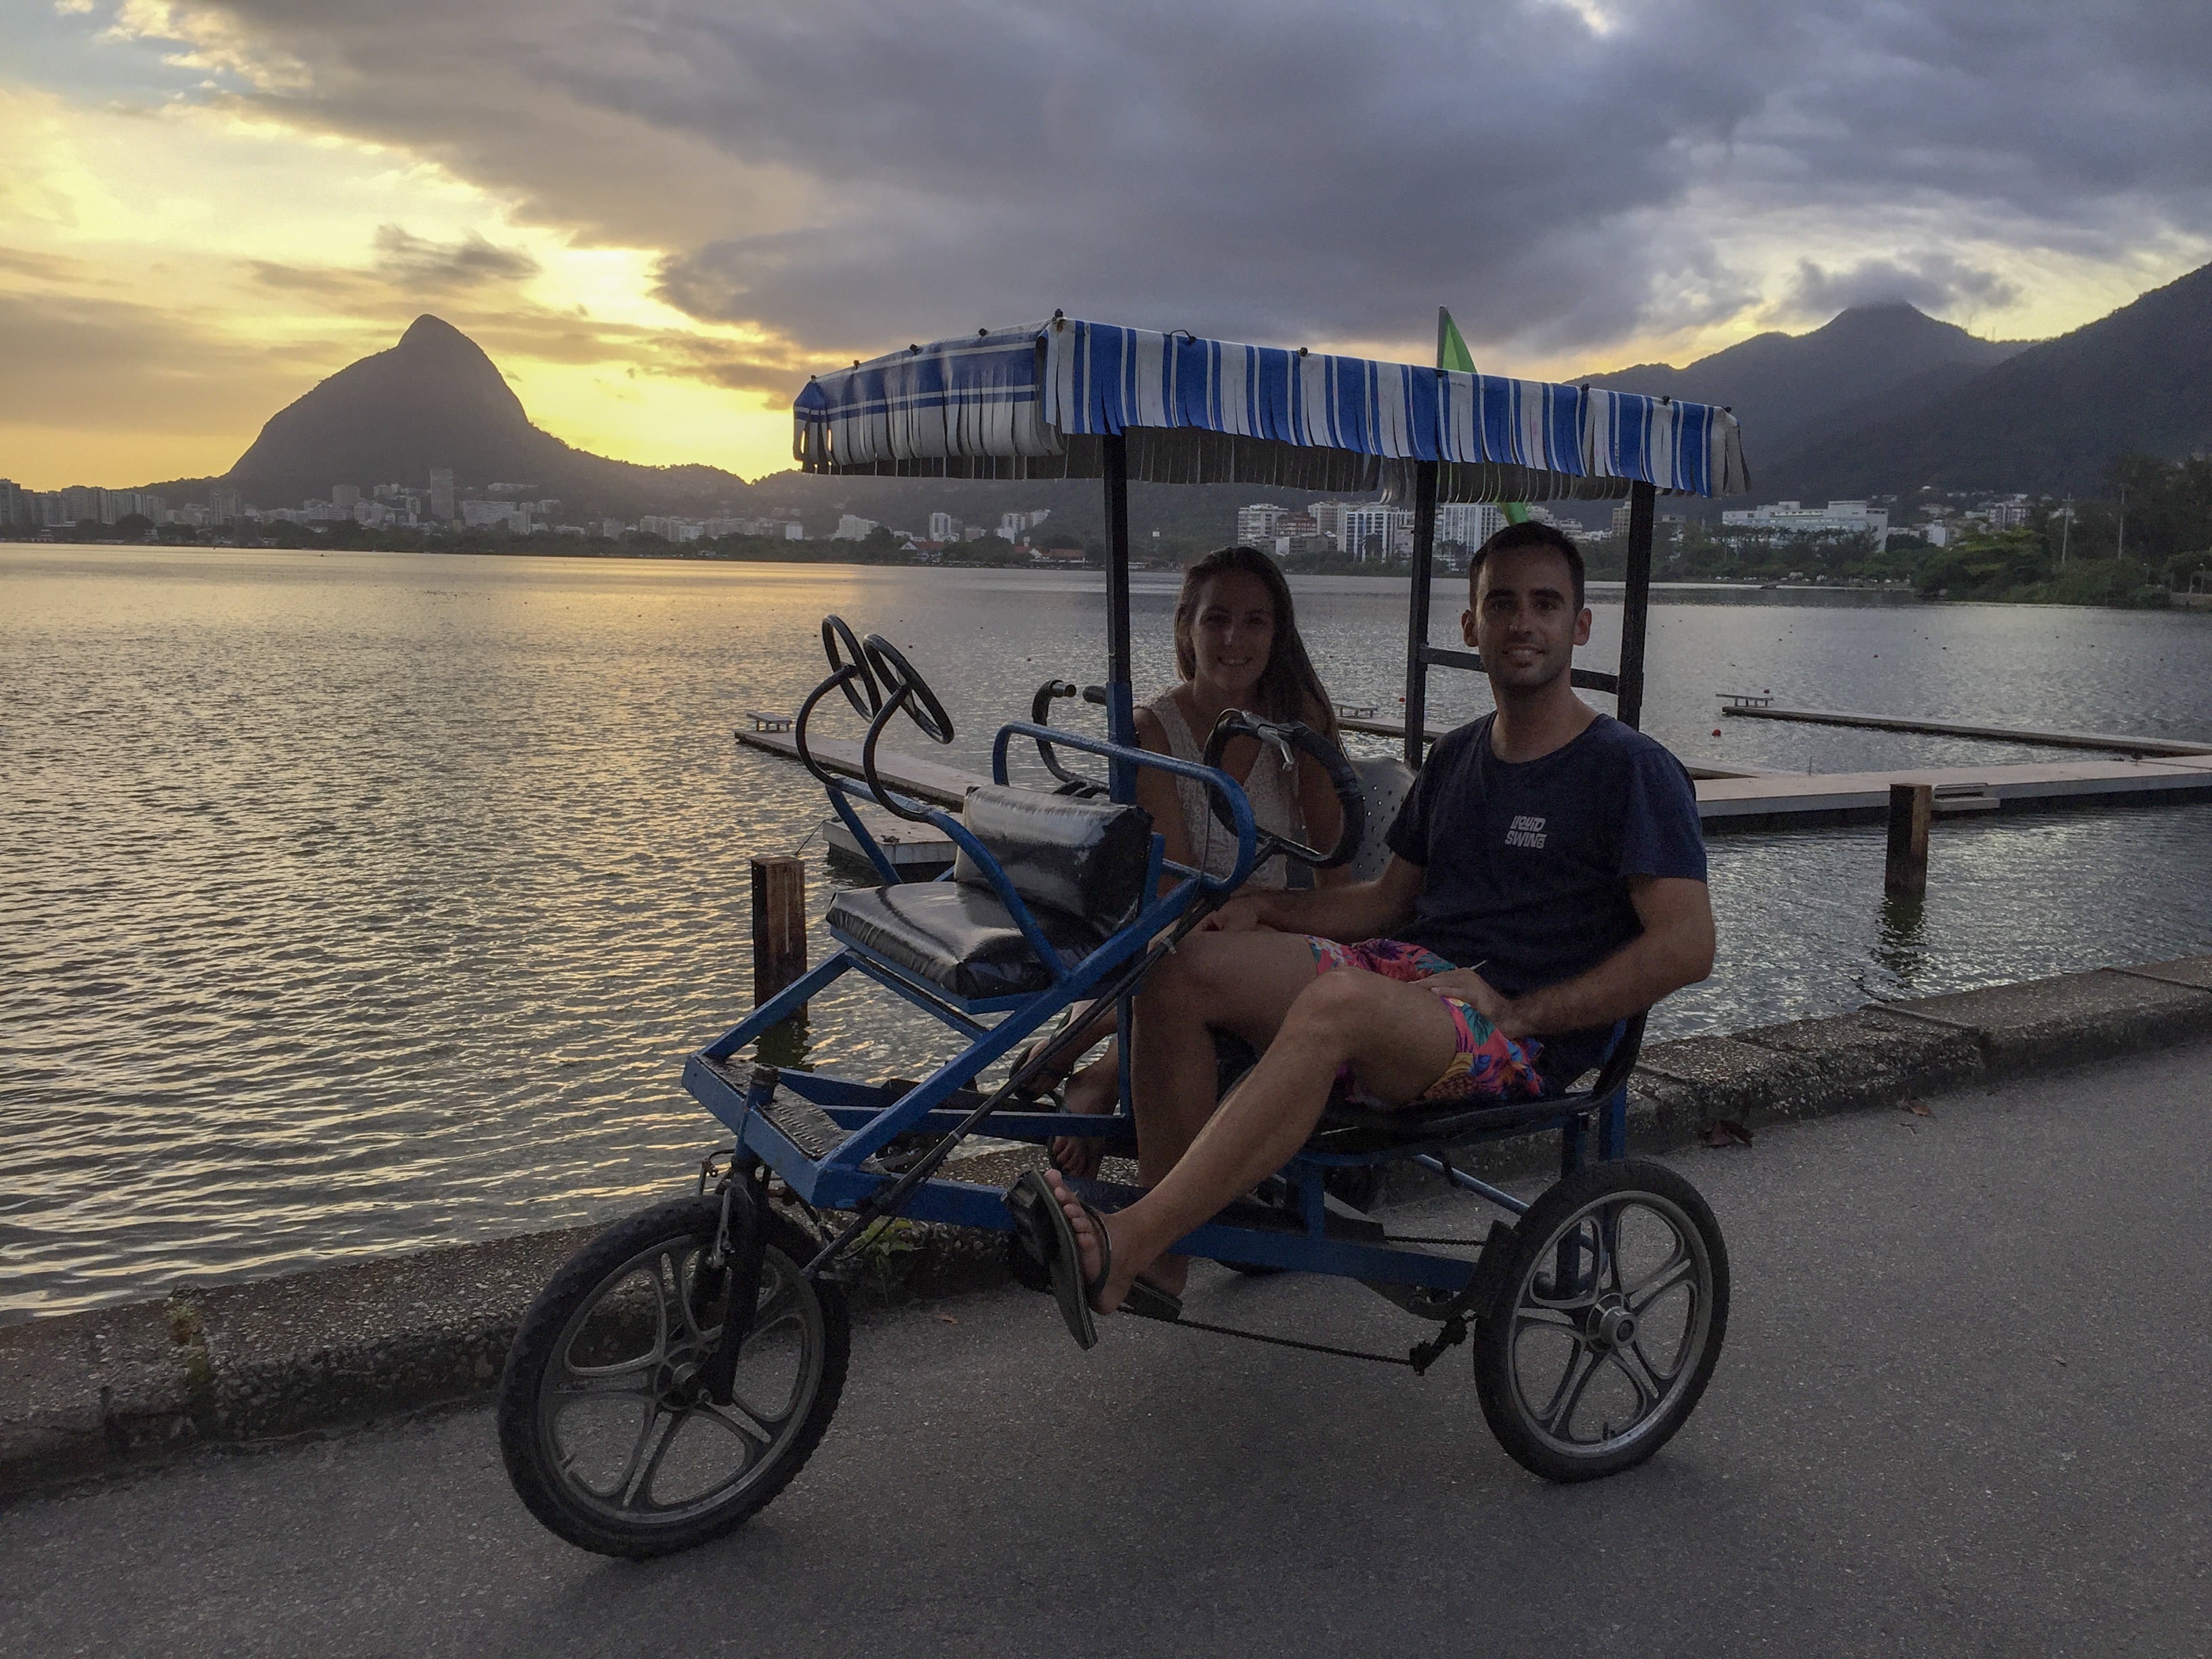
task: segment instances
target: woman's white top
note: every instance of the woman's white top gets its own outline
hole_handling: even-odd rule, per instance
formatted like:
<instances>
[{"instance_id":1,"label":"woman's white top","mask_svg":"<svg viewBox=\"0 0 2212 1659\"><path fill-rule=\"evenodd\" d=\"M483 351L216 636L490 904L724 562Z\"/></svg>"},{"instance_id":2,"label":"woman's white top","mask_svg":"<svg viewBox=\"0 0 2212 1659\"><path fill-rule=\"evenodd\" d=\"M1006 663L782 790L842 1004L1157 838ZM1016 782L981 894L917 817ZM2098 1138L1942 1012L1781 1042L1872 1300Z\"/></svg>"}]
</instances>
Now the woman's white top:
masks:
<instances>
[{"instance_id":1,"label":"woman's white top","mask_svg":"<svg viewBox=\"0 0 2212 1659\"><path fill-rule=\"evenodd\" d=\"M1287 766L1274 747L1263 744L1243 784L1258 827L1304 842L1306 830L1298 794L1298 770L1294 756ZM1198 865L1210 874L1225 875L1234 867L1237 848L1235 835L1212 816L1210 793L1197 781L1177 776L1174 781L1188 839ZM1162 694L1146 706L1162 723L1172 757L1195 763L1203 763L1203 744L1193 734L1171 691ZM1276 857L1254 872L1246 885L1257 889L1281 889L1287 884L1287 860Z\"/></svg>"}]
</instances>

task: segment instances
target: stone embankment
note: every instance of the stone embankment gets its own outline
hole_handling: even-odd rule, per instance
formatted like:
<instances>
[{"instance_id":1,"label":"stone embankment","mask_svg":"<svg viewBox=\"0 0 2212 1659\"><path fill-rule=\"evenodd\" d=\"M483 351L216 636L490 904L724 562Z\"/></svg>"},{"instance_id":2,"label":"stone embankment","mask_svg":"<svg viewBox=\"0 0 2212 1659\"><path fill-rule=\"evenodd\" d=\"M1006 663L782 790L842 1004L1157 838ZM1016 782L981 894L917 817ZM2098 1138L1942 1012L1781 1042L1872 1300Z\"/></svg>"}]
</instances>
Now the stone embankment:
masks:
<instances>
[{"instance_id":1,"label":"stone embankment","mask_svg":"<svg viewBox=\"0 0 2212 1659\"><path fill-rule=\"evenodd\" d=\"M178 1290L165 1299L0 1328L0 1498L159 1458L194 1446L232 1445L349 1427L393 1413L481 1400L491 1392L521 1313L556 1268L589 1234L565 1231L455 1247L246 1284ZM1894 1106L1917 1095L2107 1060L2212 1036L2212 956L1873 1006L1857 1013L1648 1046L1633 1083L1631 1140L1639 1151L1666 1151L1798 1117ZM878 1300L977 1287L1004 1276L996 1237L917 1227L872 1264ZM1538 1167L1548 1147L1507 1143L1474 1164L1501 1174Z\"/></svg>"}]
</instances>

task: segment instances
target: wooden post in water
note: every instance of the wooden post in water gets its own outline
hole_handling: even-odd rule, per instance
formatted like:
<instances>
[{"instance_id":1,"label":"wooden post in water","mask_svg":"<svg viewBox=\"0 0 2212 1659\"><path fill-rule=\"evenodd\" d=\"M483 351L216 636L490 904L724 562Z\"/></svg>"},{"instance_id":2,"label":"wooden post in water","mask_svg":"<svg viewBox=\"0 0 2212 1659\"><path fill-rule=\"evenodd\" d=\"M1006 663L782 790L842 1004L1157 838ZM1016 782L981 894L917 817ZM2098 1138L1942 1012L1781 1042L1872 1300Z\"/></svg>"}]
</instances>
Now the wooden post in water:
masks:
<instances>
[{"instance_id":1,"label":"wooden post in water","mask_svg":"<svg viewBox=\"0 0 2212 1659\"><path fill-rule=\"evenodd\" d=\"M799 857L772 854L750 858L756 1008L764 1005L807 971L805 863Z\"/></svg>"},{"instance_id":2,"label":"wooden post in water","mask_svg":"<svg viewBox=\"0 0 2212 1659\"><path fill-rule=\"evenodd\" d=\"M1932 817L1933 786L1927 784L1899 783L1890 786L1885 885L1887 894L1919 897L1926 891L1929 827Z\"/></svg>"}]
</instances>

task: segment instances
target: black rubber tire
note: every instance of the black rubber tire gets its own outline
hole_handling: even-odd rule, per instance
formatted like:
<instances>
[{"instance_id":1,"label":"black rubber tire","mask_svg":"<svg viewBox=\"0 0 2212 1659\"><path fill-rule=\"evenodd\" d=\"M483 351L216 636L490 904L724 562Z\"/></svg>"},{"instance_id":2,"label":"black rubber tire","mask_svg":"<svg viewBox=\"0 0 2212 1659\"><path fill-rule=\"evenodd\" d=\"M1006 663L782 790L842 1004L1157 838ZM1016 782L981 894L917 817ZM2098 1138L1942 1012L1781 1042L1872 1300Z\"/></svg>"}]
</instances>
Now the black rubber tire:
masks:
<instances>
[{"instance_id":1,"label":"black rubber tire","mask_svg":"<svg viewBox=\"0 0 2212 1659\"><path fill-rule=\"evenodd\" d=\"M1709 1206L1687 1180L1667 1166L1644 1160L1611 1160L1587 1165L1545 1192L1516 1224L1491 1305L1480 1312L1474 1342L1474 1370L1485 1419L1504 1449L1525 1468L1551 1481L1572 1482L1603 1478L1633 1468L1651 1457L1687 1420L1709 1382L1724 1341L1729 1306L1729 1266L1724 1241ZM1564 1436L1547 1433L1523 1400L1514 1373L1516 1316L1539 1270L1554 1261L1558 1243L1570 1227L1586 1228L1594 1208L1639 1200L1682 1238L1692 1275L1705 1286L1701 1327L1696 1313L1686 1319L1681 1349L1659 1389L1657 1402L1616 1437L1602 1419L1600 1436L1584 1449L1571 1446L1579 1387L1565 1404ZM1590 1369L1610 1383L1628 1382L1629 1368L1577 1336L1550 1405L1558 1402L1583 1355L1591 1352ZM1657 1381L1656 1372L1640 1346L1632 1349L1647 1380ZM1665 1293L1650 1292L1632 1314L1644 1316ZM1618 1253L1610 1257L1613 1287L1621 1291ZM1607 1294L1602 1282L1591 1285L1594 1304ZM1621 1372L1617 1379L1604 1369L1610 1362Z\"/></svg>"},{"instance_id":2,"label":"black rubber tire","mask_svg":"<svg viewBox=\"0 0 2212 1659\"><path fill-rule=\"evenodd\" d=\"M510 1480L529 1510L554 1534L582 1548L613 1557L643 1559L683 1551L727 1534L775 1498L804 1466L820 1442L839 1401L850 1355L850 1316L841 1285L803 1279L797 1268L815 1252L805 1231L773 1210L762 1216L765 1272L791 1287L805 1346L820 1345L820 1364L809 1399L790 1402L791 1426L775 1430L774 1443L732 1490L665 1520L629 1520L610 1516L563 1481L554 1438L556 1423L544 1410L545 1378L563 1343L581 1333L570 1328L613 1282L635 1275L640 1262L665 1249L707 1249L720 1222L720 1199L711 1194L663 1204L618 1222L562 1266L526 1314L509 1352L498 1395L498 1434ZM666 1434L662 1450L682 1433L684 1413ZM648 1463L647 1486L649 1497L654 1464Z\"/></svg>"}]
</instances>

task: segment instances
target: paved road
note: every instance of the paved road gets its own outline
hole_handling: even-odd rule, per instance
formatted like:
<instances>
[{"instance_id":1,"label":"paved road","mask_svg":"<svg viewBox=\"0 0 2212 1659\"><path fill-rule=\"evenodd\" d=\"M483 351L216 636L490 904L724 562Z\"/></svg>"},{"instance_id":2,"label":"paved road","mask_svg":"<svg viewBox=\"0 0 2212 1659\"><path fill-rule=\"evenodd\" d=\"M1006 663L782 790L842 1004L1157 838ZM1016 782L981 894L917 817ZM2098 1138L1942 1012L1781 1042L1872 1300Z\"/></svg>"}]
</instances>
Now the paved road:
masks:
<instances>
[{"instance_id":1,"label":"paved road","mask_svg":"<svg viewBox=\"0 0 2212 1659\"><path fill-rule=\"evenodd\" d=\"M972 1297L865 1326L841 1416L799 1484L739 1534L686 1557L641 1568L584 1556L542 1534L507 1492L483 1412L258 1455L226 1457L0 1511L0 1643L12 1654L776 1655L1591 1654L2192 1655L2212 1651L2212 1052L2199 1049L2067 1081L1939 1098L1933 1120L1884 1113L1814 1124L1680 1160L1713 1200L1731 1242L1737 1296L1729 1349L1699 1414L1651 1466L1609 1483L1554 1489L1510 1464L1484 1430L1463 1354L1426 1377L1124 1323L1089 1358L1071 1349L1045 1302L1013 1293ZM1364 1291L1333 1283L1233 1280L1209 1271L1194 1311L1403 1344L1408 1322Z\"/></svg>"}]
</instances>

